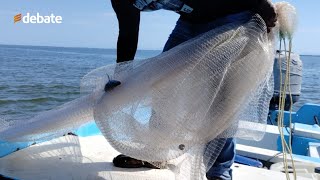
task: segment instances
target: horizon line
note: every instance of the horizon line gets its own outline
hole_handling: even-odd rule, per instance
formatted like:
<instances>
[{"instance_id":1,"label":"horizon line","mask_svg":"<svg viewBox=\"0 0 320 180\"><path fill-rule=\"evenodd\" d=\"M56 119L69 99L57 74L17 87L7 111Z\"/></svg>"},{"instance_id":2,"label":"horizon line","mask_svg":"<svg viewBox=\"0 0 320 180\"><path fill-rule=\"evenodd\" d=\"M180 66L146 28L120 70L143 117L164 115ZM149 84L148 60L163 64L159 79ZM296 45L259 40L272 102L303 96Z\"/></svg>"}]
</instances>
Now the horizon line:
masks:
<instances>
[{"instance_id":1,"label":"horizon line","mask_svg":"<svg viewBox=\"0 0 320 180\"><path fill-rule=\"evenodd\" d=\"M63 46L47 45L34 45L18 44L6 44L0 43L0 46L26 46L37 47L41 47L58 48L77 48L82 49L80 48L85 49L99 49L112 50L116 50L116 47L109 47L111 48L103 47L93 47L77 46ZM162 51L162 49L137 49L137 51Z\"/></svg>"},{"instance_id":2,"label":"horizon line","mask_svg":"<svg viewBox=\"0 0 320 180\"><path fill-rule=\"evenodd\" d=\"M105 47L92 47L76 46L62 46L40 45L36 45L14 44L4 44L0 43L0 46L21 46L40 47L57 48L70 48L87 49L93 49L110 50L116 50L116 48L114 47L107 48ZM308 53L301 53L300 56L320 56L320 54ZM137 49L137 51L162 51L162 49Z\"/></svg>"}]
</instances>

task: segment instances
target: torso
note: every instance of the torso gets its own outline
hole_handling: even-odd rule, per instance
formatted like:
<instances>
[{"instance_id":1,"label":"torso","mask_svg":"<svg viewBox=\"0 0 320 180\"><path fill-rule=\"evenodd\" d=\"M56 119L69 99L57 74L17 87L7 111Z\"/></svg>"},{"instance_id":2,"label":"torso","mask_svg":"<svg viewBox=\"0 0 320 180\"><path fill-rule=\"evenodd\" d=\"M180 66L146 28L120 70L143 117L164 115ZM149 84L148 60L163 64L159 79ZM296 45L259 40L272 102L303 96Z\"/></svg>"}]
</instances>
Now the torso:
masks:
<instances>
[{"instance_id":1,"label":"torso","mask_svg":"<svg viewBox=\"0 0 320 180\"><path fill-rule=\"evenodd\" d=\"M244 11L252 10L261 0L183 0L186 4L193 8L193 10L190 14L181 12L178 14L180 14L182 19L193 23L204 23L212 21L218 18L226 16L226 15L238 13Z\"/></svg>"}]
</instances>

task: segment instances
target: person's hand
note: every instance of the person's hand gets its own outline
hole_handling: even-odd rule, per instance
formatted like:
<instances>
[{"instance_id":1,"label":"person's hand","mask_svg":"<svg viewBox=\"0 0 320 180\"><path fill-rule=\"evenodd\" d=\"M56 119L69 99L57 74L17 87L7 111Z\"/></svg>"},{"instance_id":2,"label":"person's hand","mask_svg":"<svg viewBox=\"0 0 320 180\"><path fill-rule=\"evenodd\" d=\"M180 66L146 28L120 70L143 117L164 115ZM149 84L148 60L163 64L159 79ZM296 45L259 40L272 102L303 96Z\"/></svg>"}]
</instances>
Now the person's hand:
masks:
<instances>
[{"instance_id":1,"label":"person's hand","mask_svg":"<svg viewBox=\"0 0 320 180\"><path fill-rule=\"evenodd\" d=\"M277 19L277 15L274 7L272 3L268 0L261 0L261 1L257 7L256 7L255 11L262 17L266 24L267 28L267 32L269 33L272 28L275 27Z\"/></svg>"}]
</instances>

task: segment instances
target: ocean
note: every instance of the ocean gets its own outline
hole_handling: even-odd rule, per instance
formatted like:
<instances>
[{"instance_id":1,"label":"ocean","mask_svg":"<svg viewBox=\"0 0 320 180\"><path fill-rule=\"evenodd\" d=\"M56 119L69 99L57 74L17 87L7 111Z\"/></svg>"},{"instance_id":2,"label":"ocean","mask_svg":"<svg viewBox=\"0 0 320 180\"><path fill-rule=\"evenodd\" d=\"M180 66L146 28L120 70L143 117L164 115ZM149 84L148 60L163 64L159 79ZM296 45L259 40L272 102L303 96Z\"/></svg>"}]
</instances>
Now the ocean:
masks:
<instances>
[{"instance_id":1,"label":"ocean","mask_svg":"<svg viewBox=\"0 0 320 180\"><path fill-rule=\"evenodd\" d=\"M116 58L116 49L73 48L53 47L23 46L0 45L0 118L4 118L10 120L20 120L27 119L42 111L49 110L72 100L76 98L80 97L80 81L83 76L95 68L114 63ZM320 104L320 56L310 56L302 55L301 58L303 62L303 74L302 93L299 102L295 104L293 109L296 110L306 103L311 103ZM151 50L141 50L137 52L136 59L143 59L154 56L162 52L161 51Z\"/></svg>"}]
</instances>

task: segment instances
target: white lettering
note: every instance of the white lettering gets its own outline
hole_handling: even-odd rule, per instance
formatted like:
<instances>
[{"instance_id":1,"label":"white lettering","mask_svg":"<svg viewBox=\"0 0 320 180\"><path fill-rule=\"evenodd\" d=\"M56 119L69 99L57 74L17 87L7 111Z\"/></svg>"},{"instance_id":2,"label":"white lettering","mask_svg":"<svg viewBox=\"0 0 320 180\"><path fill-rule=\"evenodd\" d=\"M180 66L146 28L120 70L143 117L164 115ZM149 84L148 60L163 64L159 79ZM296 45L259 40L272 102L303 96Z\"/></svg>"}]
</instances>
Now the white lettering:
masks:
<instances>
[{"instance_id":1,"label":"white lettering","mask_svg":"<svg viewBox=\"0 0 320 180\"><path fill-rule=\"evenodd\" d=\"M48 24L49 22L50 24L50 17L49 16L45 16L44 20L45 18L44 23Z\"/></svg>"},{"instance_id":2,"label":"white lettering","mask_svg":"<svg viewBox=\"0 0 320 180\"><path fill-rule=\"evenodd\" d=\"M56 23L61 24L62 22L62 16L56 16L55 21L56 19Z\"/></svg>"},{"instance_id":3,"label":"white lettering","mask_svg":"<svg viewBox=\"0 0 320 180\"><path fill-rule=\"evenodd\" d=\"M36 16L30 16L30 23L37 23L37 21L35 20L37 20Z\"/></svg>"},{"instance_id":4,"label":"white lettering","mask_svg":"<svg viewBox=\"0 0 320 180\"><path fill-rule=\"evenodd\" d=\"M25 23L29 23L29 18L30 14L28 12L27 15L22 18L24 24Z\"/></svg>"},{"instance_id":5,"label":"white lettering","mask_svg":"<svg viewBox=\"0 0 320 180\"><path fill-rule=\"evenodd\" d=\"M41 24L43 23L47 24L51 23L56 24L54 23L61 24L62 22L62 16L56 16L52 13L51 12L50 16L41 16L40 13L37 13L35 17L33 14L33 16L28 13L27 14L27 15L22 18L23 23L33 23L31 24L37 23Z\"/></svg>"},{"instance_id":6,"label":"white lettering","mask_svg":"<svg viewBox=\"0 0 320 180\"><path fill-rule=\"evenodd\" d=\"M38 14L40 13L37 13L37 23L43 23L44 19L43 17Z\"/></svg>"},{"instance_id":7,"label":"white lettering","mask_svg":"<svg viewBox=\"0 0 320 180\"><path fill-rule=\"evenodd\" d=\"M50 16L50 18L52 23L55 23L55 17L52 13Z\"/></svg>"}]
</instances>

